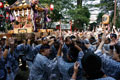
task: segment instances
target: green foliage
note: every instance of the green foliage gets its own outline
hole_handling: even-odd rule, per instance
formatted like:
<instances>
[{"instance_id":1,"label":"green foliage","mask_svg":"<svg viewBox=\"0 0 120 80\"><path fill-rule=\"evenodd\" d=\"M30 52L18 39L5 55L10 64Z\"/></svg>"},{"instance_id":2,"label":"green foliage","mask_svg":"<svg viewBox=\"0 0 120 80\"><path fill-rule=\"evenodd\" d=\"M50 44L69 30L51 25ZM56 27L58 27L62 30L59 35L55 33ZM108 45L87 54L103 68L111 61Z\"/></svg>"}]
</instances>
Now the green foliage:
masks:
<instances>
[{"instance_id":1,"label":"green foliage","mask_svg":"<svg viewBox=\"0 0 120 80\"><path fill-rule=\"evenodd\" d=\"M103 12L107 12L113 10L114 8L114 2L113 1L115 0L100 0L100 3L92 6L97 7L99 7Z\"/></svg>"},{"instance_id":2,"label":"green foliage","mask_svg":"<svg viewBox=\"0 0 120 80\"><path fill-rule=\"evenodd\" d=\"M98 14L97 19L97 23L103 22L102 21L102 17L105 13L102 12Z\"/></svg>"},{"instance_id":3,"label":"green foliage","mask_svg":"<svg viewBox=\"0 0 120 80\"><path fill-rule=\"evenodd\" d=\"M17 1L18 0L6 0L8 3L9 4L11 5Z\"/></svg>"},{"instance_id":4,"label":"green foliage","mask_svg":"<svg viewBox=\"0 0 120 80\"><path fill-rule=\"evenodd\" d=\"M116 18L117 16L116 21L116 27L120 28L120 14L118 13L120 13L117 9L117 13Z\"/></svg>"},{"instance_id":5,"label":"green foliage","mask_svg":"<svg viewBox=\"0 0 120 80\"><path fill-rule=\"evenodd\" d=\"M79 28L80 28L80 25L82 28L84 23L87 24L89 23L90 13L87 7L79 7L81 6L77 7L77 8L73 10L71 9L68 13L75 22L75 26Z\"/></svg>"},{"instance_id":6,"label":"green foliage","mask_svg":"<svg viewBox=\"0 0 120 80\"><path fill-rule=\"evenodd\" d=\"M49 8L50 4L53 4L54 5L54 9L58 10L59 12L63 12L64 14L65 10L64 12L63 9L66 10L70 9L74 7L73 3L71 3L75 0L39 0L41 4L45 4L48 5Z\"/></svg>"},{"instance_id":7,"label":"green foliage","mask_svg":"<svg viewBox=\"0 0 120 80\"><path fill-rule=\"evenodd\" d=\"M114 17L114 0L101 0L101 3L93 6L98 7L102 10L101 12L98 16L97 21L98 22L102 21L102 15L108 13L110 11L112 11L112 14L110 16L110 23L114 24L113 23ZM117 7L116 20L116 27L120 27L120 17L118 9L118 7Z\"/></svg>"},{"instance_id":8,"label":"green foliage","mask_svg":"<svg viewBox=\"0 0 120 80\"><path fill-rule=\"evenodd\" d=\"M53 21L59 21L59 20L64 18L65 20L64 15L67 15L67 11L70 9L74 8L74 6L72 2L75 0L39 0L41 4L45 6L50 7L50 4L53 4L54 6L54 10L50 12L49 11L49 16L52 20Z\"/></svg>"},{"instance_id":9,"label":"green foliage","mask_svg":"<svg viewBox=\"0 0 120 80\"><path fill-rule=\"evenodd\" d=\"M51 18L52 22L55 22L61 20L59 19L63 19L63 17L59 12L58 10L54 9L55 10L51 11L48 13L50 18Z\"/></svg>"}]
</instances>

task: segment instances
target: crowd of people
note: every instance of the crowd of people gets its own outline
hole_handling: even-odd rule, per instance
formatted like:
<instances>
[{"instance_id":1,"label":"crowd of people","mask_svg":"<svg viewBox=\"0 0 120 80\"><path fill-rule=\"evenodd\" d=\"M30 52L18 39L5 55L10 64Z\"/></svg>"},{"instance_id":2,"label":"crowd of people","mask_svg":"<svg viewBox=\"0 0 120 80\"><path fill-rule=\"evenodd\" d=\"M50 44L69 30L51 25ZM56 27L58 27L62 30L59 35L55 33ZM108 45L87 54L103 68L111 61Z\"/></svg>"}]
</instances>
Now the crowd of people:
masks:
<instances>
[{"instance_id":1,"label":"crowd of people","mask_svg":"<svg viewBox=\"0 0 120 80\"><path fill-rule=\"evenodd\" d=\"M29 76L28 80L120 80L120 33L114 26L112 31L106 28L90 31L86 31L82 32L76 31L72 32L68 31L54 31L54 34L49 34L45 35L43 34L38 37L34 35L30 36L26 36L26 38L20 41L15 37L6 38L4 37L0 39L0 80L16 80L16 76L18 72L19 68L25 72L27 65L29 69Z\"/></svg>"}]
</instances>

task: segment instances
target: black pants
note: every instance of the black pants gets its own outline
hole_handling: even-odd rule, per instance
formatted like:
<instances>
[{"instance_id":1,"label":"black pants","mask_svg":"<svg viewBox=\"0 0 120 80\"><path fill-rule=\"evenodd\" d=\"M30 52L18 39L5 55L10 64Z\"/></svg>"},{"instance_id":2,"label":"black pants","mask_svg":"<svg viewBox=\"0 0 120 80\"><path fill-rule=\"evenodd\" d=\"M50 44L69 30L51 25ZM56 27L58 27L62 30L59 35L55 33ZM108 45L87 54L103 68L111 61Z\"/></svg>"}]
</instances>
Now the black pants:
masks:
<instances>
[{"instance_id":1,"label":"black pants","mask_svg":"<svg viewBox=\"0 0 120 80\"><path fill-rule=\"evenodd\" d=\"M21 67L22 70L26 70L26 57L24 55L20 55L19 58L20 59L21 59L22 66Z\"/></svg>"}]
</instances>

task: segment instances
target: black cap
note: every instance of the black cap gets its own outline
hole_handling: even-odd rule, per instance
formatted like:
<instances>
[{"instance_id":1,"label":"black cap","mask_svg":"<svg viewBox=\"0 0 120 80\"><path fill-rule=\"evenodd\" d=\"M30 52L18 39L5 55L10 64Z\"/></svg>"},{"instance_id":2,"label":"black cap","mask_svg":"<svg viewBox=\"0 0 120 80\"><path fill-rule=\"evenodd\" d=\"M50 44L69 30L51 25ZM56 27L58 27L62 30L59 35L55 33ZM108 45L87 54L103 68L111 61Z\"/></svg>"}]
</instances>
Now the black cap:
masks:
<instances>
[{"instance_id":1,"label":"black cap","mask_svg":"<svg viewBox=\"0 0 120 80\"><path fill-rule=\"evenodd\" d=\"M51 47L48 45L41 45L40 49L42 50L43 49L49 49Z\"/></svg>"},{"instance_id":2,"label":"black cap","mask_svg":"<svg viewBox=\"0 0 120 80\"><path fill-rule=\"evenodd\" d=\"M47 37L43 37L42 40L43 41L47 39Z\"/></svg>"}]
</instances>

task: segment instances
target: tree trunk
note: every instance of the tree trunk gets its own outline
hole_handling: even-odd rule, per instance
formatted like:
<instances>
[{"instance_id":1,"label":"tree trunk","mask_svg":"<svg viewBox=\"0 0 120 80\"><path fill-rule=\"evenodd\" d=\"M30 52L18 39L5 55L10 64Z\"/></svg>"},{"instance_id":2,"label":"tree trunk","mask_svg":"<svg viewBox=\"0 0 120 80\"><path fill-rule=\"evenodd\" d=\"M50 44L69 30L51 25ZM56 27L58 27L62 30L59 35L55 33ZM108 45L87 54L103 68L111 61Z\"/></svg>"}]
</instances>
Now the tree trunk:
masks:
<instances>
[{"instance_id":1,"label":"tree trunk","mask_svg":"<svg viewBox=\"0 0 120 80\"><path fill-rule=\"evenodd\" d=\"M81 6L82 8L82 0L77 0L77 6Z\"/></svg>"}]
</instances>

